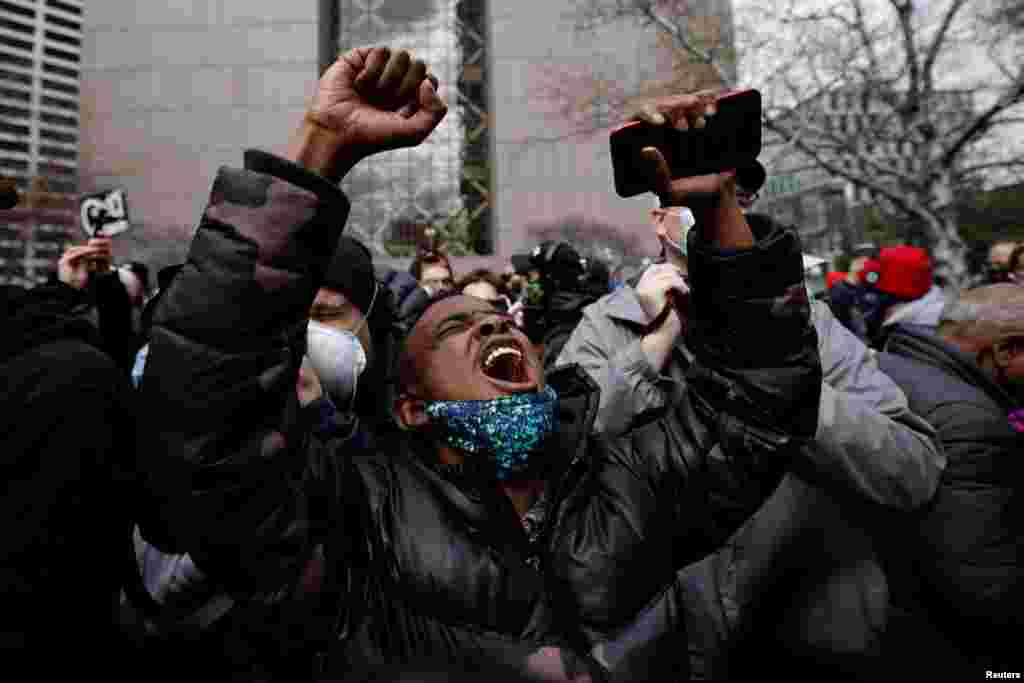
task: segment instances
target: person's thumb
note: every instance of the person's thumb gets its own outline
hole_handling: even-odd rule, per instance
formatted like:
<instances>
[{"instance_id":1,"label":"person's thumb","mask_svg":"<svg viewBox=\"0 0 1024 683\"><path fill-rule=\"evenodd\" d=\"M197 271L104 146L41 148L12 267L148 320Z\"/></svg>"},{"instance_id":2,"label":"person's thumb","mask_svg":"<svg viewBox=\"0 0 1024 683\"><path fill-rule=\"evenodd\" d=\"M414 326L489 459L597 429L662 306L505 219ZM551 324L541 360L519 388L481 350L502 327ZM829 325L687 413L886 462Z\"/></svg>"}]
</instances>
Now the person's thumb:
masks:
<instances>
[{"instance_id":1,"label":"person's thumb","mask_svg":"<svg viewBox=\"0 0 1024 683\"><path fill-rule=\"evenodd\" d=\"M641 153L646 165L646 171L650 180L652 190L659 196L663 196L669 193L671 182L671 176L668 165L664 157L658 149L654 147L645 147Z\"/></svg>"}]
</instances>

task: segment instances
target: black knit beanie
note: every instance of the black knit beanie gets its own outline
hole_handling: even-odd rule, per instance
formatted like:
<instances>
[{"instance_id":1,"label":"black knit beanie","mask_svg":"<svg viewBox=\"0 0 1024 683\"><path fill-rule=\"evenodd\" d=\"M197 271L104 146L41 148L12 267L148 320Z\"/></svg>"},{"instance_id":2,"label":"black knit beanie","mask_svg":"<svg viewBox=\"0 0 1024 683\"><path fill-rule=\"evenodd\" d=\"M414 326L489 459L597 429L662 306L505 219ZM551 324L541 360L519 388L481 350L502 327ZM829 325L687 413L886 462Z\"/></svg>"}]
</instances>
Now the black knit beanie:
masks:
<instances>
[{"instance_id":1,"label":"black knit beanie","mask_svg":"<svg viewBox=\"0 0 1024 683\"><path fill-rule=\"evenodd\" d=\"M323 282L323 286L339 291L347 297L364 315L368 314L376 287L376 282L371 253L367 247L357 240L343 235L339 240L334 254L327 268Z\"/></svg>"}]
</instances>

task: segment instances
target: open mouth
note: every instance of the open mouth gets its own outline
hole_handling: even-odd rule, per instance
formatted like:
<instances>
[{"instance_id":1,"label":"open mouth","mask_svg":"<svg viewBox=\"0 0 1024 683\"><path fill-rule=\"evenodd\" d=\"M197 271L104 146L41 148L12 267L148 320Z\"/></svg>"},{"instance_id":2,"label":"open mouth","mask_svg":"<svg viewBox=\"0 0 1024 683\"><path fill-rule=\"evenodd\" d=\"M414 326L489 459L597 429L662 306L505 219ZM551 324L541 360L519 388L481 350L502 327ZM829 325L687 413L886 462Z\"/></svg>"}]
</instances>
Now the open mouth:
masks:
<instances>
[{"instance_id":1,"label":"open mouth","mask_svg":"<svg viewBox=\"0 0 1024 683\"><path fill-rule=\"evenodd\" d=\"M491 379L510 384L522 384L529 381L525 358L523 351L517 344L511 341L497 342L484 349L481 366L483 373Z\"/></svg>"}]
</instances>

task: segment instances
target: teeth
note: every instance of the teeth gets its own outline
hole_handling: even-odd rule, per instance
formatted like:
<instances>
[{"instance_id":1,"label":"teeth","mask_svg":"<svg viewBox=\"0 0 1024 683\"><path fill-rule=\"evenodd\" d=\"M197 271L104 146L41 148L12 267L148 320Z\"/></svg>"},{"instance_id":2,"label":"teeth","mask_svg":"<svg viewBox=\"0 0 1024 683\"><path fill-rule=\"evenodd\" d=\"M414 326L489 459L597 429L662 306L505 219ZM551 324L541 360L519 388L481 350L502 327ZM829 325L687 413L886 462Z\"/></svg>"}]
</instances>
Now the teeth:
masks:
<instances>
[{"instance_id":1,"label":"teeth","mask_svg":"<svg viewBox=\"0 0 1024 683\"><path fill-rule=\"evenodd\" d=\"M522 359L522 353L517 349L510 347L499 347L489 353L484 363L485 367L490 367L500 357L508 355L513 355L518 359Z\"/></svg>"}]
</instances>

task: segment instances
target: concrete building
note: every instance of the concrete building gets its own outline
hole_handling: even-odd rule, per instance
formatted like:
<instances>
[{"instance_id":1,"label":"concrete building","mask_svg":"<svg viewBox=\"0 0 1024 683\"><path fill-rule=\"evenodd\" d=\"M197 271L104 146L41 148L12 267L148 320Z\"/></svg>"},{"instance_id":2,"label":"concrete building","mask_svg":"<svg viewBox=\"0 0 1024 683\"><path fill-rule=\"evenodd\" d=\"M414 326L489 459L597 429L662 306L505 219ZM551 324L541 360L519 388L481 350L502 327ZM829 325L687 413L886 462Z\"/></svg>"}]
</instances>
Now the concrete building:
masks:
<instances>
[{"instance_id":1,"label":"concrete building","mask_svg":"<svg viewBox=\"0 0 1024 683\"><path fill-rule=\"evenodd\" d=\"M78 0L1 0L0 5L0 176L12 178L23 192L33 186L36 191L14 210L0 211L0 283L32 285L44 280L53 271L63 245L75 236L74 200L66 194L77 190L79 126L79 83L82 37L82 2Z\"/></svg>"},{"instance_id":2,"label":"concrete building","mask_svg":"<svg viewBox=\"0 0 1024 683\"><path fill-rule=\"evenodd\" d=\"M78 0L4 0L0 5L0 174L16 178L23 189L27 189L31 179L37 176L47 177L52 191L74 192L77 163L79 76L82 35L82 2Z\"/></svg>"},{"instance_id":3,"label":"concrete building","mask_svg":"<svg viewBox=\"0 0 1024 683\"><path fill-rule=\"evenodd\" d=\"M592 247L652 255L658 249L645 220L651 198L618 199L614 194L606 133L620 120L622 95L642 91L655 79L670 80L675 63L654 29L626 20L590 31L578 31L577 3L567 0L523 0L513 3L479 0L289 0L181 0L158 3L122 3L115 0L93 0L84 17L81 173L83 191L122 187L131 206L132 231L114 244L117 257L143 255L158 265L181 258L219 164L239 165L243 148L254 146L281 152L315 87L319 63L352 46L384 43L413 49L433 63L451 110L448 119L424 148L383 155L365 162L344 184L353 200L352 231L374 246L382 258L402 263L410 242L425 224L446 226L476 253L455 260L459 271L480 265L502 267L509 255L526 250L572 216L607 225L600 235L564 235ZM732 40L730 1L704 0L720 10L723 40Z\"/></svg>"}]
</instances>

